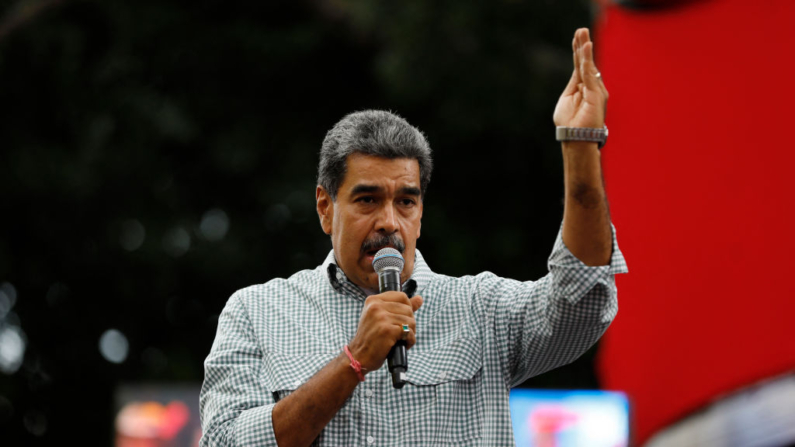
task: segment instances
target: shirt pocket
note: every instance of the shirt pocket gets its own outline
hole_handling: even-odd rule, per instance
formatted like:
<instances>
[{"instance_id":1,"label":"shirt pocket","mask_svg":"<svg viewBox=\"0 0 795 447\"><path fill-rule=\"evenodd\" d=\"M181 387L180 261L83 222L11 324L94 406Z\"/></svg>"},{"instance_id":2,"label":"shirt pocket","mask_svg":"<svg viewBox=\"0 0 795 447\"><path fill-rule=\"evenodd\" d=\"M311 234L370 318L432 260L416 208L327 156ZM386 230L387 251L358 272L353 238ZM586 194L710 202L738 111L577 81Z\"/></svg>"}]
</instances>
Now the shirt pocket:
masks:
<instances>
[{"instance_id":1,"label":"shirt pocket","mask_svg":"<svg viewBox=\"0 0 795 447\"><path fill-rule=\"evenodd\" d=\"M402 389L391 393L394 422L399 432L408 440L429 444L457 443L481 438L484 414L482 357L480 340L476 338L459 338L431 349L418 352L409 351L409 367L407 373L407 382Z\"/></svg>"},{"instance_id":2,"label":"shirt pocket","mask_svg":"<svg viewBox=\"0 0 795 447\"><path fill-rule=\"evenodd\" d=\"M286 354L278 352L271 352L266 355L260 378L268 391L272 394L274 402L278 402L288 396L305 383L336 357L337 353L304 355L299 356ZM318 445L331 440L334 445L347 445L352 442L356 433L356 429L354 425L354 413L351 408L350 398L338 412L329 424L324 429L312 445Z\"/></svg>"},{"instance_id":3,"label":"shirt pocket","mask_svg":"<svg viewBox=\"0 0 795 447\"><path fill-rule=\"evenodd\" d=\"M273 394L276 402L288 395L310 379L316 373L332 360L334 354L314 354L306 356L291 355L279 352L271 351L264 356L260 377L266 389Z\"/></svg>"}]
</instances>

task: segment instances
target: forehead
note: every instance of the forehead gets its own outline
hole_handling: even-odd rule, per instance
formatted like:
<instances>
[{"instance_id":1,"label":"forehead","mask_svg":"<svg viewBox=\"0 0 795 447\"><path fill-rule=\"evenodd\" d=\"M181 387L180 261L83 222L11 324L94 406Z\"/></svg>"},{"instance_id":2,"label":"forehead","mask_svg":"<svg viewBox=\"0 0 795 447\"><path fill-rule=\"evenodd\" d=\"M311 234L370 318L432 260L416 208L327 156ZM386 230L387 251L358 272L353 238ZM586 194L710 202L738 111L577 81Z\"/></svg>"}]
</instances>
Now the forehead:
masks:
<instances>
[{"instance_id":1,"label":"forehead","mask_svg":"<svg viewBox=\"0 0 795 447\"><path fill-rule=\"evenodd\" d=\"M340 190L344 191L361 184L408 187L420 187L420 173L418 160L411 158L400 158L392 159L363 154L355 153L348 156L346 163L346 172Z\"/></svg>"}]
</instances>

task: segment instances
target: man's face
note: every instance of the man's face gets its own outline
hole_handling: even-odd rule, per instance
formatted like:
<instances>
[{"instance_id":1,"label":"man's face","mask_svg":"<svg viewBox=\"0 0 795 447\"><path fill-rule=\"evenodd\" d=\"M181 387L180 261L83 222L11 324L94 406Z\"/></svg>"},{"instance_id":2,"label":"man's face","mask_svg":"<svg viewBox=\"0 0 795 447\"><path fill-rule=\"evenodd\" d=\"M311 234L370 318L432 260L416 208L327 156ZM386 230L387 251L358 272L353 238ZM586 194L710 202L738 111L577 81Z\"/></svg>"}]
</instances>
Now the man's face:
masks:
<instances>
[{"instance_id":1,"label":"man's face","mask_svg":"<svg viewBox=\"0 0 795 447\"><path fill-rule=\"evenodd\" d=\"M323 230L331 236L337 262L349 279L362 288L378 291L378 278L372 266L373 257L380 248L387 246L399 249L400 241L405 247L402 253L406 263L400 280L405 281L410 277L414 267L416 241L420 235L421 220L423 207L420 195L420 174L418 160L405 158L389 159L355 153L347 157L347 171L338 192L336 201L332 201L325 189L318 185L316 193L317 207Z\"/></svg>"}]
</instances>

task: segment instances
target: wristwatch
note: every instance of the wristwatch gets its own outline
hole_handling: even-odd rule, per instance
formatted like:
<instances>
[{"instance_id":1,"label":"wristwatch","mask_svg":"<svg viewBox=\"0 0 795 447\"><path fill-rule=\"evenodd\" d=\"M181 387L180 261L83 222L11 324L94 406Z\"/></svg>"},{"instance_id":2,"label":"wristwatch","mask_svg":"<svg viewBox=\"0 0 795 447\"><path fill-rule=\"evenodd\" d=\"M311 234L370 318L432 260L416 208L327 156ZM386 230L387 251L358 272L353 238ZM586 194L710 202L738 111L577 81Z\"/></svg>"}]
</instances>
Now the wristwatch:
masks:
<instances>
[{"instance_id":1,"label":"wristwatch","mask_svg":"<svg viewBox=\"0 0 795 447\"><path fill-rule=\"evenodd\" d=\"M607 125L600 129L601 128L580 128L557 126L556 129L556 140L561 142L568 141L580 141L597 142L599 150L605 145L608 135L608 130Z\"/></svg>"}]
</instances>

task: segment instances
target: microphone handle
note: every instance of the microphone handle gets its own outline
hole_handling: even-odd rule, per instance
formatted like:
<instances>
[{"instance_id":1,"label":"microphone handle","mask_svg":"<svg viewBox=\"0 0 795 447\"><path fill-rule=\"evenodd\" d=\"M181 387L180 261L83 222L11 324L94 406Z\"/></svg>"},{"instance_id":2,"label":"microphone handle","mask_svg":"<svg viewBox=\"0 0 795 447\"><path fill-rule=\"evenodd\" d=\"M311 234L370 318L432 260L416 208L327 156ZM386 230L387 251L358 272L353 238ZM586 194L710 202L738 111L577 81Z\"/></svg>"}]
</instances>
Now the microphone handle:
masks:
<instances>
[{"instance_id":1,"label":"microphone handle","mask_svg":"<svg viewBox=\"0 0 795 447\"><path fill-rule=\"evenodd\" d=\"M398 340L390 351L387 359L389 370L391 374L393 387L400 390L406 383L405 377L408 365L407 358L407 353L406 342L402 340Z\"/></svg>"},{"instance_id":2,"label":"microphone handle","mask_svg":"<svg viewBox=\"0 0 795 447\"><path fill-rule=\"evenodd\" d=\"M387 357L388 367L392 377L393 388L400 389L406 384L405 376L408 366L406 347L406 342L399 339L391 349ZM400 291L400 272L395 269L385 269L379 272L379 287L380 293L391 291Z\"/></svg>"}]
</instances>

